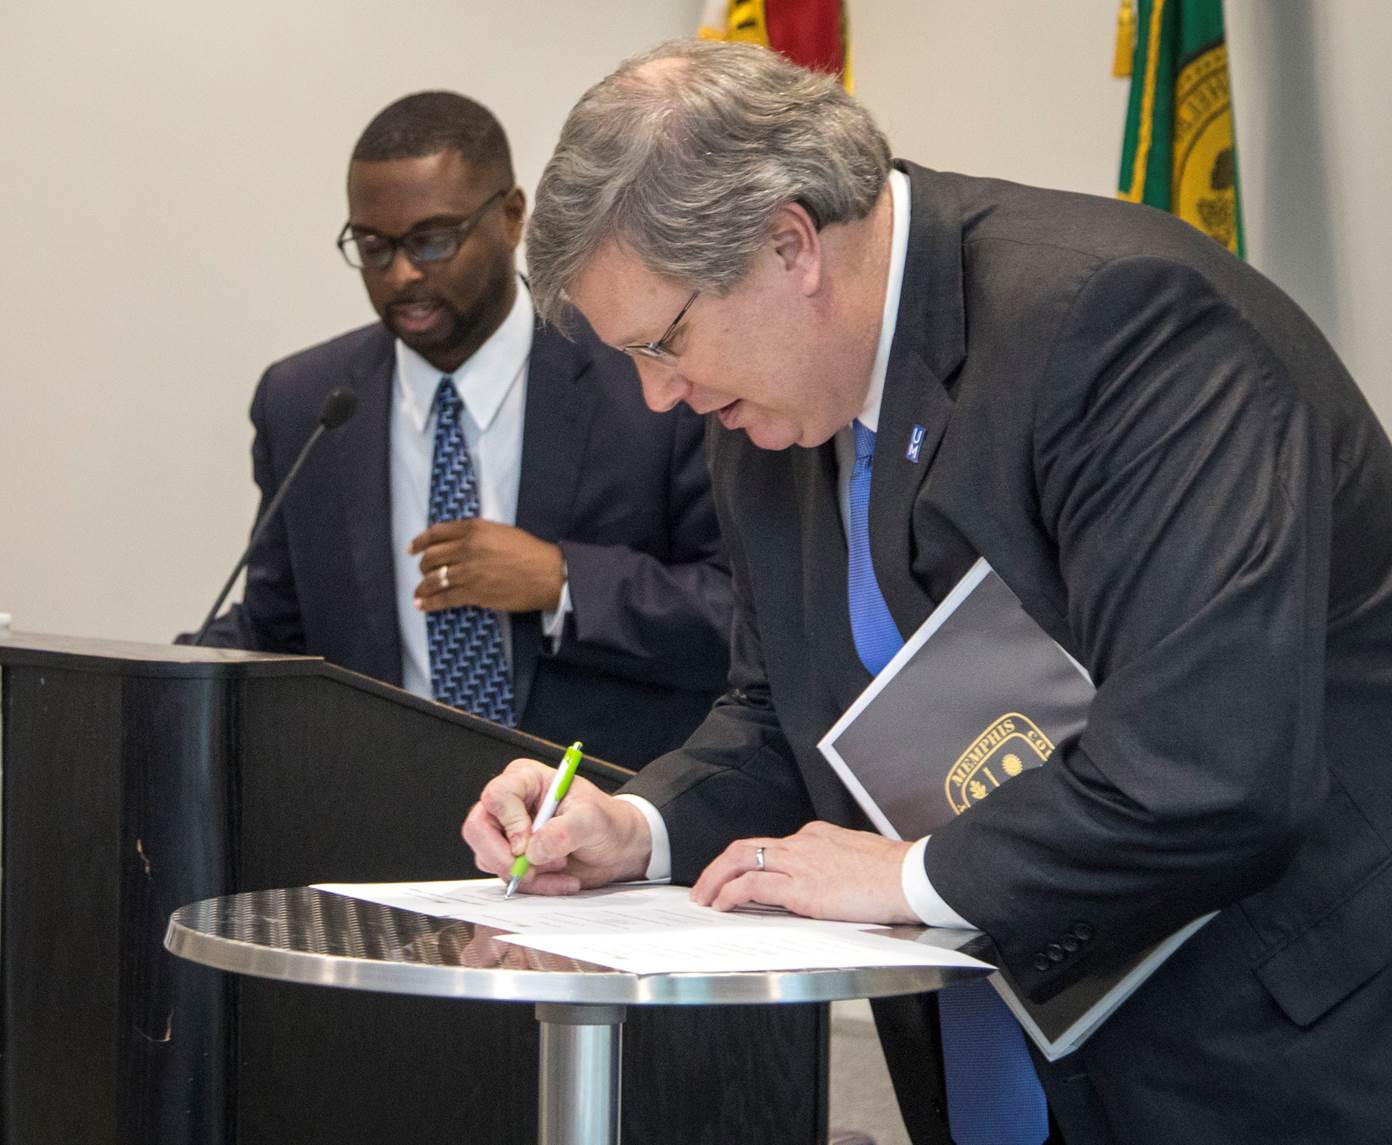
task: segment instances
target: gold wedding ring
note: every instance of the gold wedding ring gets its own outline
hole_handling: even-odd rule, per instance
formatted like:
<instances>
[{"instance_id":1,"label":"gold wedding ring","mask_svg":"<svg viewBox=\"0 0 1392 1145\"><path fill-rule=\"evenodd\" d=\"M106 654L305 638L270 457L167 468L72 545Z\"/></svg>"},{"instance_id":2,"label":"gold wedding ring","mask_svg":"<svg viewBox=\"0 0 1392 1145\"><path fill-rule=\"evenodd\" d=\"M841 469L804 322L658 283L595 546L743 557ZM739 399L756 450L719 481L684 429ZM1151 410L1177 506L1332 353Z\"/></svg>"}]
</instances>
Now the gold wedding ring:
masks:
<instances>
[{"instance_id":1,"label":"gold wedding ring","mask_svg":"<svg viewBox=\"0 0 1392 1145\"><path fill-rule=\"evenodd\" d=\"M756 869L760 871L766 870L765 847L760 846L755 849L755 859Z\"/></svg>"}]
</instances>

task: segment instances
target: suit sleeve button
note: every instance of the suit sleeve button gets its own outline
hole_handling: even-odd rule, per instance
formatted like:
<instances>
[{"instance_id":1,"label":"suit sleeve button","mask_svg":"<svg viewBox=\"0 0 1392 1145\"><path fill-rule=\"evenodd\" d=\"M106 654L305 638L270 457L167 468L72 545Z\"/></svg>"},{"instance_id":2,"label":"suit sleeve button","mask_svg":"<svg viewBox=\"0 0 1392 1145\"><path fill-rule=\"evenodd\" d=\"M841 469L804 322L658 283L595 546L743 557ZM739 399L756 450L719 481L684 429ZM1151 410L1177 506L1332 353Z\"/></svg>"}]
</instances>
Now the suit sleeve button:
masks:
<instances>
[{"instance_id":1,"label":"suit sleeve button","mask_svg":"<svg viewBox=\"0 0 1392 1145\"><path fill-rule=\"evenodd\" d=\"M1094 936L1094 928L1089 924L1085 922L1075 922L1071 928L1072 933L1080 942L1087 942Z\"/></svg>"},{"instance_id":2,"label":"suit sleeve button","mask_svg":"<svg viewBox=\"0 0 1392 1145\"><path fill-rule=\"evenodd\" d=\"M1035 969L1042 972L1050 969L1052 965L1051 961L1045 953L1041 952L1034 955L1033 964Z\"/></svg>"},{"instance_id":3,"label":"suit sleeve button","mask_svg":"<svg viewBox=\"0 0 1392 1145\"><path fill-rule=\"evenodd\" d=\"M1081 944L1079 939L1070 932L1060 935L1059 943L1065 951L1071 953L1075 952L1079 949Z\"/></svg>"}]
</instances>

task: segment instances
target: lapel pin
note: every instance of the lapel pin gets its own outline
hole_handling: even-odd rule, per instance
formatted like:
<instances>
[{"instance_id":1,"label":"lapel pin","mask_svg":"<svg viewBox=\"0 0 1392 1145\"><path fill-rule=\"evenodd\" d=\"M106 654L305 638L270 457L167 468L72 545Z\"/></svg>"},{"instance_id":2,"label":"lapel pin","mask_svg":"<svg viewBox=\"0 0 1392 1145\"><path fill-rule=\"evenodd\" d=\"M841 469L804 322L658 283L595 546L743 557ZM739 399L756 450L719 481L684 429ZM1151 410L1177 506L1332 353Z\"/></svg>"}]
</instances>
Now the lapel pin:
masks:
<instances>
[{"instance_id":1,"label":"lapel pin","mask_svg":"<svg viewBox=\"0 0 1392 1145\"><path fill-rule=\"evenodd\" d=\"M911 463L918 464L921 449L925 435L925 430L923 426L915 424L912 428L905 456Z\"/></svg>"}]
</instances>

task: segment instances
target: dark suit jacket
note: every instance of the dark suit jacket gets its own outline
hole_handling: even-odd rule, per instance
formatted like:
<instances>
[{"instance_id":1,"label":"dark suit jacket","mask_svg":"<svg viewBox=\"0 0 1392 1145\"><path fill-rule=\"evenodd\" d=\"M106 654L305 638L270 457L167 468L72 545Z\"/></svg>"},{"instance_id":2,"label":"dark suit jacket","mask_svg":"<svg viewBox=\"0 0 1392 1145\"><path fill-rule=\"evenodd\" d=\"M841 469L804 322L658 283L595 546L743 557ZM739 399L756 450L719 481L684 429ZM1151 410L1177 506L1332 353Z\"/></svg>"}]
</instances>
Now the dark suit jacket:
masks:
<instances>
[{"instance_id":1,"label":"dark suit jacket","mask_svg":"<svg viewBox=\"0 0 1392 1145\"><path fill-rule=\"evenodd\" d=\"M913 188L909 254L877 440L870 512L874 569L900 631L909 635L979 554L986 557L1041 625L1088 668L1099 688L1082 738L938 831L925 852L929 877L950 904L989 933L1018 982L1040 999L1083 972L1116 964L1206 911L1221 911L1079 1051L1044 1073L1055 1112L1071 1142L1372 1141L1392 1123L1386 1079L1392 1058L1392 447L1320 332L1277 288L1187 225L1144 207L908 168ZM731 839L792 831L813 816L853 826L864 821L814 745L869 680L852 648L833 447L769 453L713 426L712 475L735 578L732 691L681 751L654 763L629 786L659 806L670 827L675 877L688 881ZM905 456L913 426L927 430L918 463Z\"/></svg>"},{"instance_id":2,"label":"dark suit jacket","mask_svg":"<svg viewBox=\"0 0 1392 1145\"><path fill-rule=\"evenodd\" d=\"M573 342L548 326L537 327L529 365L517 526L561 546L567 563L573 607L558 652L551 654L536 613L512 616L514 687L521 729L554 741L583 740L589 753L636 768L680 742L702 717L725 679L730 603L728 567L719 540L702 448L700 420L685 409L661 416L646 410L631 363L582 328ZM261 650L315 654L353 670L399 685L402 667L390 539L389 430L394 362L393 337L379 324L347 334L271 366L261 380L252 405L254 474L266 505L312 430L325 394L344 383L358 392L358 413L317 447L249 564L245 600L216 621L207 643Z\"/></svg>"}]
</instances>

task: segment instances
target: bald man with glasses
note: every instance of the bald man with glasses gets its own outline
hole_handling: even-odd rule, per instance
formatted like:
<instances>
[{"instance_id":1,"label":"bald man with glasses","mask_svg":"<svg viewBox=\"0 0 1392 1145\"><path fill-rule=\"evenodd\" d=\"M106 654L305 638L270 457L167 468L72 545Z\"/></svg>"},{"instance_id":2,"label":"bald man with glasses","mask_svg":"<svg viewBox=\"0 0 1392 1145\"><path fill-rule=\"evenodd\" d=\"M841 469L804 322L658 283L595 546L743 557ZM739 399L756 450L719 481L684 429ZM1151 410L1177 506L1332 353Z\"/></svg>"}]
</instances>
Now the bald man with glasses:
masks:
<instances>
[{"instance_id":1,"label":"bald man with glasses","mask_svg":"<svg viewBox=\"0 0 1392 1145\"><path fill-rule=\"evenodd\" d=\"M349 216L336 242L346 262L359 272L379 322L290 357L265 372L252 405L254 473L265 503L278 487L331 388L347 384L358 392L359 411L310 462L250 563L245 598L215 622L207 643L269 651L309 653L551 740L583 739L592 753L636 768L683 741L724 684L731 603L702 450L702 421L687 409L656 415L644 407L631 364L578 323L570 339L538 320L514 257L526 212L502 128L485 107L454 93L428 92L402 98L375 117L355 146L348 177ZM663 356L682 321L655 343L623 347L629 354Z\"/></svg>"}]
</instances>

